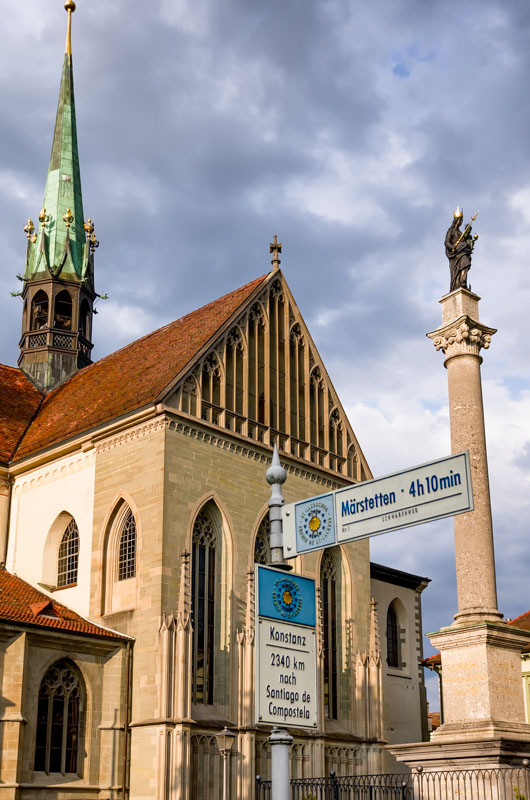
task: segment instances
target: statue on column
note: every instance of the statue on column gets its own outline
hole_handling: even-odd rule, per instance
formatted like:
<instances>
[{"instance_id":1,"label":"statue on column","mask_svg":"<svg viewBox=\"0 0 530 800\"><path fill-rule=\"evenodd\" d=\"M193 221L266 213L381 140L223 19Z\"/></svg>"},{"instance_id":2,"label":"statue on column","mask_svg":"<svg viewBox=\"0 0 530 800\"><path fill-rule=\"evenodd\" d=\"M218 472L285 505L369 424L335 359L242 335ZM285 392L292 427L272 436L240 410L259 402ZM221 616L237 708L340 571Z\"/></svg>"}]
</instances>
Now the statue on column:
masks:
<instances>
[{"instance_id":1,"label":"statue on column","mask_svg":"<svg viewBox=\"0 0 530 800\"><path fill-rule=\"evenodd\" d=\"M478 212L475 213L471 220L465 228L463 232L460 229L463 219L463 210L457 207L454 213L454 219L446 234L445 241L445 250L449 263L451 279L450 286L450 292L460 288L469 288L467 281L467 275L471 266L471 262L472 254L478 235L472 235L472 222L476 219Z\"/></svg>"}]
</instances>

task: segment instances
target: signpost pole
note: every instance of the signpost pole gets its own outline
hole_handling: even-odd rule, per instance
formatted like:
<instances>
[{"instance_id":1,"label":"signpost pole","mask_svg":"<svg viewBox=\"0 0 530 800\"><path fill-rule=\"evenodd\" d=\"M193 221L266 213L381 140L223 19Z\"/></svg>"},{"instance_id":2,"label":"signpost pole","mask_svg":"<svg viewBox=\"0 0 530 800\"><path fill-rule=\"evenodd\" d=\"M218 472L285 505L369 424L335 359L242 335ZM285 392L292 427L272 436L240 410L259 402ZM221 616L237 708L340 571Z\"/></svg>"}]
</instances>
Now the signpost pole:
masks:
<instances>
[{"instance_id":1,"label":"signpost pole","mask_svg":"<svg viewBox=\"0 0 530 800\"><path fill-rule=\"evenodd\" d=\"M273 728L269 741L271 746L271 759L272 779L271 784L272 796L272 800L290 800L290 748L293 738L285 729L277 728Z\"/></svg>"},{"instance_id":2,"label":"signpost pole","mask_svg":"<svg viewBox=\"0 0 530 800\"><path fill-rule=\"evenodd\" d=\"M269 500L271 567L291 569L284 562L282 508L285 502L282 493L282 486L287 476L285 469L281 465L276 443L273 450L272 463L266 473L267 482L271 485L271 496ZM290 800L290 749L293 738L286 729L274 727L270 735L272 776L271 791L272 800Z\"/></svg>"}]
</instances>

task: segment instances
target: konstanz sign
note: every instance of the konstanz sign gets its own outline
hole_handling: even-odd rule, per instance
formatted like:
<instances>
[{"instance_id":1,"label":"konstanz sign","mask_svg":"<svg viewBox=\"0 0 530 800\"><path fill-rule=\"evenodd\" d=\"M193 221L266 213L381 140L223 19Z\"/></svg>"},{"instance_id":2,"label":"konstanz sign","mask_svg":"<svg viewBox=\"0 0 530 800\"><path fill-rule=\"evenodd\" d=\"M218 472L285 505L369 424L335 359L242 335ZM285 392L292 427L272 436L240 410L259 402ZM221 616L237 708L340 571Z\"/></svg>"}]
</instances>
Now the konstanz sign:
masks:
<instances>
[{"instance_id":1,"label":"konstanz sign","mask_svg":"<svg viewBox=\"0 0 530 800\"><path fill-rule=\"evenodd\" d=\"M376 535L474 510L468 452L464 452L408 469L374 480L365 482L283 507L284 557L292 558L301 553L319 549L345 542Z\"/></svg>"},{"instance_id":2,"label":"konstanz sign","mask_svg":"<svg viewBox=\"0 0 530 800\"><path fill-rule=\"evenodd\" d=\"M256 565L256 657L256 723L292 727L317 728L316 618L315 585L313 580L306 577L267 567Z\"/></svg>"}]
</instances>

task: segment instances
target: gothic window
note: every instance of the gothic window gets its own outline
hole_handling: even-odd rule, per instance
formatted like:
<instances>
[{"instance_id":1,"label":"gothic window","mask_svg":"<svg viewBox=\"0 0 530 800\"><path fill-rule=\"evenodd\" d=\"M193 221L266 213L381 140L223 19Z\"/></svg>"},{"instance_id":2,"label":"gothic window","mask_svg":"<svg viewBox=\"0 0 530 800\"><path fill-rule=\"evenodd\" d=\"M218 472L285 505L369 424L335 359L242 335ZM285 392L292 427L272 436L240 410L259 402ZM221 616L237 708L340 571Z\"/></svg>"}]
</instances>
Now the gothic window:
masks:
<instances>
[{"instance_id":1,"label":"gothic window","mask_svg":"<svg viewBox=\"0 0 530 800\"><path fill-rule=\"evenodd\" d=\"M129 509L123 518L119 535L118 556L118 580L124 580L136 576L136 551L137 539L136 522L132 511Z\"/></svg>"},{"instance_id":2,"label":"gothic window","mask_svg":"<svg viewBox=\"0 0 530 800\"><path fill-rule=\"evenodd\" d=\"M323 626L323 651L324 663L323 667L324 699L324 706L325 716L329 719L337 719L337 651L338 637L337 614L337 572L333 557L330 551L326 550L322 558L320 572Z\"/></svg>"},{"instance_id":3,"label":"gothic window","mask_svg":"<svg viewBox=\"0 0 530 800\"><path fill-rule=\"evenodd\" d=\"M198 393L196 380L193 376L189 376L183 383L181 394L181 409L186 413L196 416L197 412L197 397Z\"/></svg>"},{"instance_id":4,"label":"gothic window","mask_svg":"<svg viewBox=\"0 0 530 800\"><path fill-rule=\"evenodd\" d=\"M81 679L74 667L65 660L57 663L48 670L41 683L38 700L36 742L34 770L47 773L76 774L78 769L80 729Z\"/></svg>"},{"instance_id":5,"label":"gothic window","mask_svg":"<svg viewBox=\"0 0 530 800\"><path fill-rule=\"evenodd\" d=\"M90 321L91 313L90 306L87 300L83 299L80 310L79 321L79 332L81 336L88 340L90 339Z\"/></svg>"},{"instance_id":6,"label":"gothic window","mask_svg":"<svg viewBox=\"0 0 530 800\"><path fill-rule=\"evenodd\" d=\"M49 301L47 295L43 290L38 291L33 299L31 307L31 313L30 330L40 330L48 327L48 319Z\"/></svg>"},{"instance_id":7,"label":"gothic window","mask_svg":"<svg viewBox=\"0 0 530 800\"><path fill-rule=\"evenodd\" d=\"M192 702L205 705L213 703L214 674L216 557L217 536L213 519L206 509L202 509L196 517L193 528L192 563L192 613L193 635L193 667Z\"/></svg>"},{"instance_id":8,"label":"gothic window","mask_svg":"<svg viewBox=\"0 0 530 800\"><path fill-rule=\"evenodd\" d=\"M286 429L286 388L285 383L286 373L285 352L286 322L285 318L286 306L281 284L278 280L272 286L269 299L269 376L270 388L269 392L270 404L270 426L274 429L283 433Z\"/></svg>"},{"instance_id":9,"label":"gothic window","mask_svg":"<svg viewBox=\"0 0 530 800\"><path fill-rule=\"evenodd\" d=\"M221 372L219 362L215 353L212 353L203 360L201 384L202 390L202 418L217 425L221 409Z\"/></svg>"},{"instance_id":10,"label":"gothic window","mask_svg":"<svg viewBox=\"0 0 530 800\"><path fill-rule=\"evenodd\" d=\"M79 533L75 520L71 519L67 526L62 538L59 548L58 557L57 580L57 587L63 587L72 585L77 583L78 569L79 543Z\"/></svg>"},{"instance_id":11,"label":"gothic window","mask_svg":"<svg viewBox=\"0 0 530 800\"><path fill-rule=\"evenodd\" d=\"M265 318L261 305L257 303L250 310L248 318L248 415L250 419L261 424L265 424L265 401L264 397L265 377Z\"/></svg>"},{"instance_id":12,"label":"gothic window","mask_svg":"<svg viewBox=\"0 0 530 800\"><path fill-rule=\"evenodd\" d=\"M72 298L68 291L64 290L57 294L55 299L53 327L56 329L68 330L72 330Z\"/></svg>"},{"instance_id":13,"label":"gothic window","mask_svg":"<svg viewBox=\"0 0 530 800\"><path fill-rule=\"evenodd\" d=\"M226 406L228 410L234 412L239 415L243 415L244 411L243 361L244 357L244 348L242 336L240 330L236 327L231 330L226 341Z\"/></svg>"},{"instance_id":14,"label":"gothic window","mask_svg":"<svg viewBox=\"0 0 530 800\"><path fill-rule=\"evenodd\" d=\"M270 521L268 513L262 521L259 526L256 536L254 548L254 563L265 565L270 564Z\"/></svg>"},{"instance_id":15,"label":"gothic window","mask_svg":"<svg viewBox=\"0 0 530 800\"><path fill-rule=\"evenodd\" d=\"M305 404L306 406L305 394L306 390L305 381L305 364L304 360L305 350L305 344L299 324L297 322L292 328L290 335L290 380L291 384L290 389L291 395L290 399L291 409L291 432L294 437L304 442L306 441L306 432L305 427L306 413ZM295 449L293 455L303 455L303 451L301 452Z\"/></svg>"},{"instance_id":16,"label":"gothic window","mask_svg":"<svg viewBox=\"0 0 530 800\"><path fill-rule=\"evenodd\" d=\"M398 618L393 604L391 604L388 609L387 616L386 632L387 650L387 663L389 667L398 668L402 665L400 663Z\"/></svg>"},{"instance_id":17,"label":"gothic window","mask_svg":"<svg viewBox=\"0 0 530 800\"><path fill-rule=\"evenodd\" d=\"M311 372L310 383L310 417L311 423L310 427L311 443L319 448L324 448L324 400L323 381L318 366ZM317 457L312 460L318 461Z\"/></svg>"},{"instance_id":18,"label":"gothic window","mask_svg":"<svg viewBox=\"0 0 530 800\"><path fill-rule=\"evenodd\" d=\"M337 454L338 456L342 456L343 452L343 428L339 413L337 409L334 409L330 415L329 428L329 446L330 452Z\"/></svg>"}]
</instances>

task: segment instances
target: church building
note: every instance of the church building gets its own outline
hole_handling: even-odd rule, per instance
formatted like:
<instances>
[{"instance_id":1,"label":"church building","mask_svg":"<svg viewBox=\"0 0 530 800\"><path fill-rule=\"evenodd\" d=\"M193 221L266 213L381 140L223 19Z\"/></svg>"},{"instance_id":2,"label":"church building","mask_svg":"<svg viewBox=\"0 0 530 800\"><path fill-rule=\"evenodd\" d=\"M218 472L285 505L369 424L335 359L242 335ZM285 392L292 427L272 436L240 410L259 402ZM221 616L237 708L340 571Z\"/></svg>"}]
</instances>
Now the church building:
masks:
<instances>
[{"instance_id":1,"label":"church building","mask_svg":"<svg viewBox=\"0 0 530 800\"><path fill-rule=\"evenodd\" d=\"M288 476L283 495L291 502L372 478L369 467L280 267L281 244L273 240L271 269L225 295L93 363L96 237L93 222L84 216L77 142L70 27L75 3L69 0L67 43L43 207L36 223L28 219L19 367L0 365L0 799L55 797L59 800L122 798L172 800L220 800L223 766L214 735L226 726L238 736L229 758L231 797L248 800L255 796L256 775L270 776L269 729L256 724L254 714L254 563L270 563L267 471L275 443ZM428 580L370 563L368 539L295 558L293 569L316 580L318 598L319 728L311 732L293 731L292 777L369 774L398 769L385 743L426 738L426 708L422 669L421 594Z\"/></svg>"}]
</instances>

